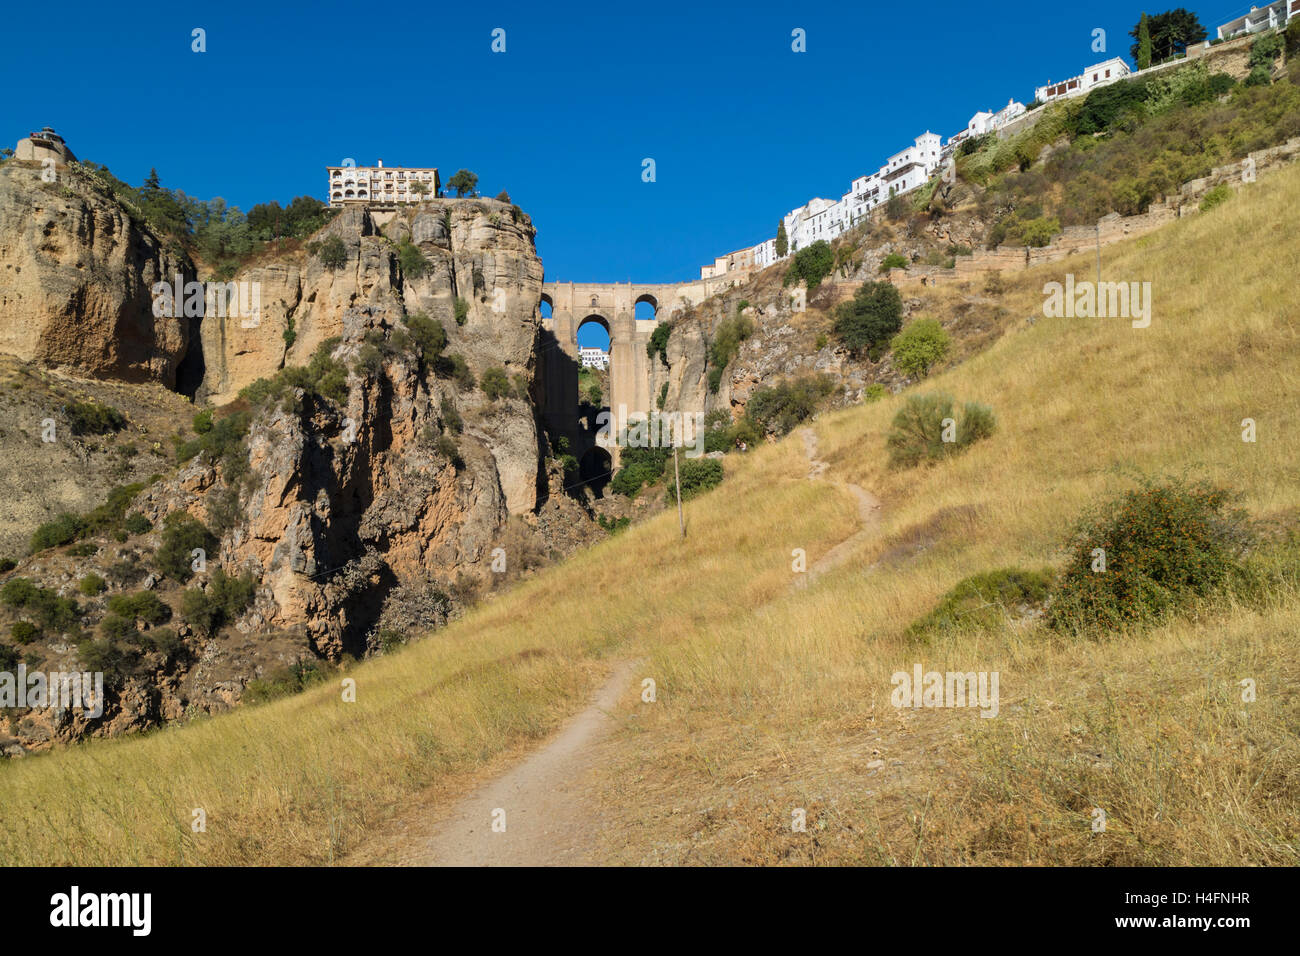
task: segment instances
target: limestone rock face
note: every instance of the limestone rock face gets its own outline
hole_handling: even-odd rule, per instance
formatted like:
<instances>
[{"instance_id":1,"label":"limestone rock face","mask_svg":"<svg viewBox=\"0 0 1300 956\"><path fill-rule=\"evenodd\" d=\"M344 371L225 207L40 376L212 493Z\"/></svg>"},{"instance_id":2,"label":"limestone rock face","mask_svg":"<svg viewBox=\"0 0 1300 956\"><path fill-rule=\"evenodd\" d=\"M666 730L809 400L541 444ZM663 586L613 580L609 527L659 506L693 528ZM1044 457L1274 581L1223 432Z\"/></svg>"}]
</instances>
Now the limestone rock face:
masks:
<instances>
[{"instance_id":1,"label":"limestone rock face","mask_svg":"<svg viewBox=\"0 0 1300 956\"><path fill-rule=\"evenodd\" d=\"M345 208L313 241L339 237L346 251L346 264L330 270L306 249L263 258L234 277L237 282L259 283L261 308L256 326L236 317L206 316L201 330L206 374L200 395L219 405L233 399L242 387L287 365L304 365L322 341L343 333L343 316L349 309L368 308L395 318L420 311L443 323L449 338L448 354L461 354L476 374L489 367L503 367L508 374L527 374L529 381L543 269L534 249L532 222L508 204L484 199L431 200L409 210L373 214L365 208ZM422 276L406 275L400 265L399 244L410 242L429 264ZM469 307L462 326L455 321L457 298Z\"/></svg>"},{"instance_id":2,"label":"limestone rock face","mask_svg":"<svg viewBox=\"0 0 1300 956\"><path fill-rule=\"evenodd\" d=\"M315 652L327 657L363 652L391 594L419 601L464 579L490 579L491 550L502 537L511 514L530 514L537 506L542 469L535 413L530 398L543 269L532 247L532 224L506 204L477 200L431 202L381 223L364 209L344 211L316 240L338 235L348 253L345 266L329 271L305 250L265 260L235 280L261 283L261 312L257 326L245 329L238 316L204 318L205 396L218 403L236 397L240 388L287 365L306 365L322 342L335 338L329 357L348 368L346 400L336 404L297 388L290 401L257 413L247 439L249 476L239 494L239 521L223 536L218 563L232 573L251 570L259 581L258 627L307 634ZM181 508L207 521L212 500L232 483L211 467L196 462L143 494L136 506L154 522ZM490 368L504 371L512 394L492 400L480 389L437 374L410 343L406 317L420 312L441 323L449 340L443 354L461 356L477 380ZM422 275L408 275L401 262L410 242L427 261ZM292 345L283 334L293 323Z\"/></svg>"},{"instance_id":3,"label":"limestone rock face","mask_svg":"<svg viewBox=\"0 0 1300 956\"><path fill-rule=\"evenodd\" d=\"M187 388L177 375L191 345L191 319L153 316L152 286L159 281L173 282L178 273L185 282L194 278L194 268L181 252L169 249L106 192L96 179L76 166L57 166L54 182L43 182L41 165L11 160L0 166L0 352L51 367L62 367L77 374L135 382L156 381L172 388Z\"/></svg>"}]
</instances>

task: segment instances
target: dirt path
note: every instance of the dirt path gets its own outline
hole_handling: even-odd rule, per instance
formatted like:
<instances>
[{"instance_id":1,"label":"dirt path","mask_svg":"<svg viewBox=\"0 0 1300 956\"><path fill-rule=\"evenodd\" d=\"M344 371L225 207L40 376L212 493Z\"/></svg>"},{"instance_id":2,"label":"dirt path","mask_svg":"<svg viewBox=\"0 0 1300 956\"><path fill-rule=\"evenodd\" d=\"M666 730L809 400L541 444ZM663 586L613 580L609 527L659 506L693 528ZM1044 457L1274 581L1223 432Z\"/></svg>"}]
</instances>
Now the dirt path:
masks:
<instances>
[{"instance_id":1,"label":"dirt path","mask_svg":"<svg viewBox=\"0 0 1300 956\"><path fill-rule=\"evenodd\" d=\"M526 866L583 864L591 842L587 837L597 820L584 791L584 777L592 763L592 745L610 730L610 712L634 676L636 662L622 662L596 694L587 708L573 718L548 742L509 771L459 801L446 818L436 824L425 845L416 848L409 862L418 865L470 866ZM493 831L493 818L504 810L504 832Z\"/></svg>"},{"instance_id":2,"label":"dirt path","mask_svg":"<svg viewBox=\"0 0 1300 956\"><path fill-rule=\"evenodd\" d=\"M412 814L397 831L387 834L388 848L371 847L376 852L355 862L397 862L416 865L491 866L579 865L596 862L590 858L600 820L587 786L587 774L593 767L595 746L612 728L610 713L621 695L630 689L638 662L621 662L588 705L540 748L457 802L447 814L431 824ZM813 562L808 572L797 579L800 587L846 560L865 537L876 532L880 521L880 502L862 487L846 482L828 482L849 491L857 501L861 528ZM809 462L808 480L826 481L827 463L818 458L817 435L808 427L801 432ZM504 829L494 829L494 817L498 823L504 813Z\"/></svg>"},{"instance_id":3,"label":"dirt path","mask_svg":"<svg viewBox=\"0 0 1300 956\"><path fill-rule=\"evenodd\" d=\"M861 524L858 530L812 563L807 573L796 579L798 587L806 587L810 581L843 563L864 539L876 533L879 527L881 518L881 501L857 484L847 482L833 481L829 483L847 489L857 501L859 519ZM808 481L824 481L827 468L826 462L818 458L818 446L816 434L812 428L806 427L800 429L809 463Z\"/></svg>"}]
</instances>

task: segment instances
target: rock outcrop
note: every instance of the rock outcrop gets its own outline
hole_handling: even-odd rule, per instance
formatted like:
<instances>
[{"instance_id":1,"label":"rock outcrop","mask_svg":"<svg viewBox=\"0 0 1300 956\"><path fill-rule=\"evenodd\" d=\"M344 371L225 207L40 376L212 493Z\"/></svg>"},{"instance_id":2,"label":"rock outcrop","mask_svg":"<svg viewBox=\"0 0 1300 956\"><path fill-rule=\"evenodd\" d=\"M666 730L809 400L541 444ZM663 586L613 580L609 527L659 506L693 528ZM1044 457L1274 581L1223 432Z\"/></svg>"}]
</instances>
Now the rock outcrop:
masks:
<instances>
[{"instance_id":1,"label":"rock outcrop","mask_svg":"<svg viewBox=\"0 0 1300 956\"><path fill-rule=\"evenodd\" d=\"M132 382L157 381L168 387L193 391L182 370L193 338L192 320L153 316L152 287L156 282L194 279L194 267L181 251L169 248L115 198L101 180L74 164L44 170L40 163L11 160L0 166L0 351L25 360L87 376ZM42 179L53 172L53 182Z\"/></svg>"}]
</instances>

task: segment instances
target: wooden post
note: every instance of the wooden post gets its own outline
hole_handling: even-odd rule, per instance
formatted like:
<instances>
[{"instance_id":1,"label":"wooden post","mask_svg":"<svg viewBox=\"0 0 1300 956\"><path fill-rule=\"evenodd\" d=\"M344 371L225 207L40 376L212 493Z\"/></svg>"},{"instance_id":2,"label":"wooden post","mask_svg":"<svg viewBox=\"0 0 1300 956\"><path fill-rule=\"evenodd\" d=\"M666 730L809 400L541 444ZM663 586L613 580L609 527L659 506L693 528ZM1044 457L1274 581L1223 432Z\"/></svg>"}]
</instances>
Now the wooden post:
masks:
<instances>
[{"instance_id":1,"label":"wooden post","mask_svg":"<svg viewBox=\"0 0 1300 956\"><path fill-rule=\"evenodd\" d=\"M676 442L674 442L673 449L673 453L677 506L679 517L679 523L682 539L686 536L682 506L680 483L680 477L678 463L678 450Z\"/></svg>"}]
</instances>

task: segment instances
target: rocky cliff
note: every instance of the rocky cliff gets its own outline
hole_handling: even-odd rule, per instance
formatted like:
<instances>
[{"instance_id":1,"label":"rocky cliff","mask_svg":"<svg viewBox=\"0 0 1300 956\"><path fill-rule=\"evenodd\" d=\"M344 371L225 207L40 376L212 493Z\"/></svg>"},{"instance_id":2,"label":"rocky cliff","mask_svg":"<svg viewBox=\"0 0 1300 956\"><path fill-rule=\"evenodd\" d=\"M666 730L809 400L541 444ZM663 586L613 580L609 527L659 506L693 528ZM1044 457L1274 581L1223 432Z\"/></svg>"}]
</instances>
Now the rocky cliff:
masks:
<instances>
[{"instance_id":1,"label":"rocky cliff","mask_svg":"<svg viewBox=\"0 0 1300 956\"><path fill-rule=\"evenodd\" d=\"M156 381L168 387L193 391L181 370L194 337L190 319L153 317L151 288L158 280L173 282L176 275L192 280L195 269L183 252L166 246L135 214L116 201L104 183L74 164L45 172L38 163L11 160L0 166L0 351L25 360L91 377L137 382ZM53 182L41 177L53 173Z\"/></svg>"},{"instance_id":2,"label":"rocky cliff","mask_svg":"<svg viewBox=\"0 0 1300 956\"><path fill-rule=\"evenodd\" d=\"M359 656L434 629L481 593L602 536L581 496L563 494L567 478L555 460L546 460L532 396L542 279L531 223L518 207L488 199L433 200L395 214L346 209L306 246L262 253L232 278L259 289L257 317L206 315L195 326L152 314L151 285L169 274L206 278L180 250L171 252L89 173L70 167L51 188L33 170L11 162L0 168L0 349L29 364L61 366L67 375L179 385L190 373L197 406L212 410L217 426L188 427L189 412L172 415L178 461L124 500L78 525L70 544L41 548L1 576L38 589L61 616L35 612L20 600L0 602L3 633L21 622L24 639L14 646L0 636L0 657L49 670L112 664L107 712L95 721L65 712L0 713L0 750L19 753L78 737L136 730L195 712L223 709L239 699L249 681L301 666L302 658ZM163 562L172 523L185 515L202 521L211 542L193 577L179 576ZM156 594L166 608L131 624L117 596L135 601L144 590ZM327 268L318 252L332 237L343 243L343 263ZM229 604L222 580L250 581L250 599ZM227 601L221 619L195 617L199 604L210 610ZM130 430L143 413L120 398ZM154 456L171 456L171 443L154 442ZM101 439L106 448L121 444L123 431Z\"/></svg>"}]
</instances>

